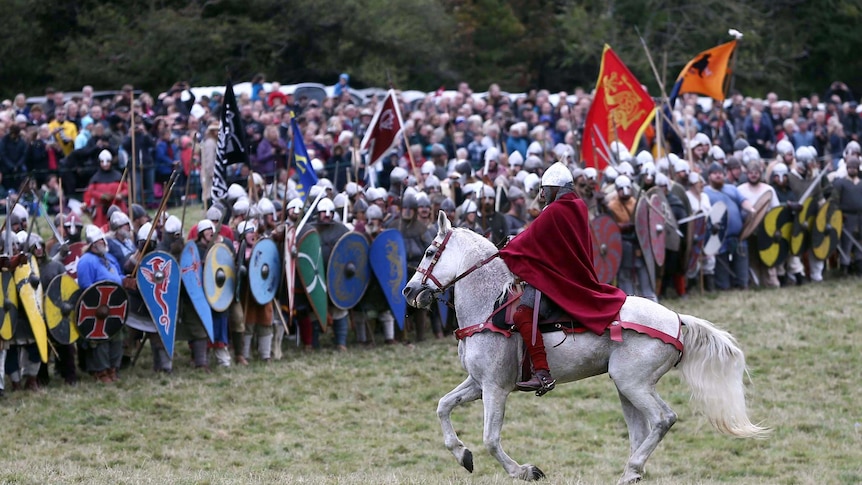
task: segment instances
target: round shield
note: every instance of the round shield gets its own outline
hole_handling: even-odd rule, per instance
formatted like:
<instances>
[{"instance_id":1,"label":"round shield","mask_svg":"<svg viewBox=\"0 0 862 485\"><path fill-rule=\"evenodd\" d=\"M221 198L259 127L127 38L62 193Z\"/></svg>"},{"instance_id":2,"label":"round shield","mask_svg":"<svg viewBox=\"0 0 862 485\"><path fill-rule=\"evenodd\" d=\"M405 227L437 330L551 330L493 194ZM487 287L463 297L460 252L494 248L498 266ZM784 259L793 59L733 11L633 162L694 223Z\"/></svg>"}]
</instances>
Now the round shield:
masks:
<instances>
[{"instance_id":1,"label":"round shield","mask_svg":"<svg viewBox=\"0 0 862 485\"><path fill-rule=\"evenodd\" d=\"M679 232L677 221L664 190L662 187L653 187L646 192L650 201L657 210L657 215L661 214L664 219L663 227L664 237L664 249L668 251L679 251L682 243L682 239L683 235ZM687 197L683 192L682 196L686 206L688 202ZM654 197L659 198L659 202L654 204L652 200ZM670 191L679 198L678 192Z\"/></svg>"},{"instance_id":2,"label":"round shield","mask_svg":"<svg viewBox=\"0 0 862 485\"><path fill-rule=\"evenodd\" d=\"M650 204L647 197L640 197L636 205L635 214L635 230L638 242L640 246L640 252L642 256L649 276L651 287L655 290L655 264L652 245L650 239L650 225L649 220Z\"/></svg>"},{"instance_id":3,"label":"round shield","mask_svg":"<svg viewBox=\"0 0 862 485\"><path fill-rule=\"evenodd\" d=\"M0 298L2 298L2 306L0 306L0 312L2 312L2 323L0 323L0 339L8 341L12 339L17 323L18 299L18 295L14 279L12 273L4 270L0 275L0 287L2 287Z\"/></svg>"},{"instance_id":4,"label":"round shield","mask_svg":"<svg viewBox=\"0 0 862 485\"><path fill-rule=\"evenodd\" d=\"M703 247L703 252L708 256L713 256L719 252L724 241L727 224L727 207L723 202L719 201L711 207L707 220L707 232Z\"/></svg>"},{"instance_id":5,"label":"round shield","mask_svg":"<svg viewBox=\"0 0 862 485\"><path fill-rule=\"evenodd\" d=\"M265 305L270 303L273 299L281 281L282 269L279 249L273 240L269 238L264 238L257 241L253 247L249 263L249 288L257 304Z\"/></svg>"},{"instance_id":6,"label":"round shield","mask_svg":"<svg viewBox=\"0 0 862 485\"><path fill-rule=\"evenodd\" d=\"M82 337L88 340L108 340L122 329L128 313L128 298L126 292L119 284L109 281L100 281L82 291L77 303L77 327Z\"/></svg>"},{"instance_id":7,"label":"round shield","mask_svg":"<svg viewBox=\"0 0 862 485\"><path fill-rule=\"evenodd\" d=\"M816 217L812 235L812 248L815 257L821 261L827 259L835 249L840 239L843 227L843 215L841 210L839 210L835 204L828 202L819 209Z\"/></svg>"},{"instance_id":8,"label":"round shield","mask_svg":"<svg viewBox=\"0 0 862 485\"><path fill-rule=\"evenodd\" d=\"M355 232L350 232L342 235L333 247L327 267L327 280L329 287L329 298L335 306L344 310L353 308L361 299L367 289L370 282L369 249L370 245L367 238L362 234Z\"/></svg>"},{"instance_id":9,"label":"round shield","mask_svg":"<svg viewBox=\"0 0 862 485\"><path fill-rule=\"evenodd\" d=\"M211 307L218 312L226 311L234 299L235 282L236 278L233 253L225 243L220 242L215 244L208 250L204 264L203 281L204 294Z\"/></svg>"},{"instance_id":10,"label":"round shield","mask_svg":"<svg viewBox=\"0 0 862 485\"><path fill-rule=\"evenodd\" d=\"M599 282L609 284L616 276L620 266L622 257L622 240L619 228L611 216L607 215L599 215L590 222L592 236L593 256L593 262Z\"/></svg>"},{"instance_id":11,"label":"round shield","mask_svg":"<svg viewBox=\"0 0 862 485\"><path fill-rule=\"evenodd\" d=\"M44 304L44 311L46 324L51 335L59 344L67 345L76 342L80 335L76 325L77 319L77 309L76 304L81 294L81 290L76 280L67 274L62 274L53 278L45 291Z\"/></svg>"},{"instance_id":12,"label":"round shield","mask_svg":"<svg viewBox=\"0 0 862 485\"><path fill-rule=\"evenodd\" d=\"M688 223L689 231L691 234L691 240L690 249L687 253L687 260L686 273L689 277L693 277L699 270L699 264L702 254L704 254L704 245L707 234L707 218L699 218L693 220Z\"/></svg>"},{"instance_id":13,"label":"round shield","mask_svg":"<svg viewBox=\"0 0 862 485\"><path fill-rule=\"evenodd\" d=\"M817 204L812 197L808 197L804 202L801 209L794 218L790 241L790 251L792 255L799 255L808 249L811 243L811 235L817 213Z\"/></svg>"},{"instance_id":14,"label":"round shield","mask_svg":"<svg viewBox=\"0 0 862 485\"><path fill-rule=\"evenodd\" d=\"M785 206L779 206L769 210L757 232L757 241L758 253L764 265L770 268L782 263L788 257L790 246L790 239L793 223L791 211Z\"/></svg>"},{"instance_id":15,"label":"round shield","mask_svg":"<svg viewBox=\"0 0 862 485\"><path fill-rule=\"evenodd\" d=\"M66 268L66 273L73 278L77 278L77 267L78 261L85 251L86 243L82 242L79 242L69 245L69 254L62 260Z\"/></svg>"},{"instance_id":16,"label":"round shield","mask_svg":"<svg viewBox=\"0 0 862 485\"><path fill-rule=\"evenodd\" d=\"M747 218L743 226L739 240L743 241L753 234L762 221L766 214L770 208L772 197L772 191L770 190L761 195L755 202L753 205L753 209Z\"/></svg>"},{"instance_id":17,"label":"round shield","mask_svg":"<svg viewBox=\"0 0 862 485\"><path fill-rule=\"evenodd\" d=\"M665 259L665 248L667 229L668 223L662 210L662 205L668 207L667 200L657 194L653 194L650 198L649 202L651 207L649 211L649 232L650 244L656 265L660 267L664 265Z\"/></svg>"}]
</instances>

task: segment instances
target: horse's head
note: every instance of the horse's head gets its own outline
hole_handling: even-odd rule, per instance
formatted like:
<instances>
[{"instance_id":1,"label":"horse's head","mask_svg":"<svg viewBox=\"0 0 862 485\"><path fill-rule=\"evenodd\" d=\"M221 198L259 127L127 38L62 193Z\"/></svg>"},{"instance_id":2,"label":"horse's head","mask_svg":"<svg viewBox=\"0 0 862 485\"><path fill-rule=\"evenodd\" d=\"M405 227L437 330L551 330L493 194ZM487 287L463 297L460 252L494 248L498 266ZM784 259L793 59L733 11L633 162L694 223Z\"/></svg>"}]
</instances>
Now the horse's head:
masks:
<instances>
[{"instance_id":1,"label":"horse's head","mask_svg":"<svg viewBox=\"0 0 862 485\"><path fill-rule=\"evenodd\" d=\"M412 277L407 283L402 292L408 304L417 308L426 308L431 305L436 294L442 292L444 287L456 277L462 252L453 246L457 246L457 238L453 238L453 229L444 211L440 210L438 217L438 232L431 245L427 248L421 261ZM449 251L445 250L450 247Z\"/></svg>"}]
</instances>

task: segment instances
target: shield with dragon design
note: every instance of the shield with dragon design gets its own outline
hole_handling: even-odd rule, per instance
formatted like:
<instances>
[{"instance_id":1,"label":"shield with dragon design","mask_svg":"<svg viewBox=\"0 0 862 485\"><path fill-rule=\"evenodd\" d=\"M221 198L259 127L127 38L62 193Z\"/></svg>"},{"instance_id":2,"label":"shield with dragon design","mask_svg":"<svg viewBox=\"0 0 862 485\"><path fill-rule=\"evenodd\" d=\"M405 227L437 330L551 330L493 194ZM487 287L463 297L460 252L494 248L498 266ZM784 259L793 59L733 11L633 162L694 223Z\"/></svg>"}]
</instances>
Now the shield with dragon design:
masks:
<instances>
[{"instance_id":1,"label":"shield with dragon design","mask_svg":"<svg viewBox=\"0 0 862 485\"><path fill-rule=\"evenodd\" d=\"M163 251L155 251L145 255L141 261L138 273L136 277L139 291L155 325L167 353L169 357L173 357L180 292L180 286L181 278L179 265L171 255Z\"/></svg>"}]
</instances>

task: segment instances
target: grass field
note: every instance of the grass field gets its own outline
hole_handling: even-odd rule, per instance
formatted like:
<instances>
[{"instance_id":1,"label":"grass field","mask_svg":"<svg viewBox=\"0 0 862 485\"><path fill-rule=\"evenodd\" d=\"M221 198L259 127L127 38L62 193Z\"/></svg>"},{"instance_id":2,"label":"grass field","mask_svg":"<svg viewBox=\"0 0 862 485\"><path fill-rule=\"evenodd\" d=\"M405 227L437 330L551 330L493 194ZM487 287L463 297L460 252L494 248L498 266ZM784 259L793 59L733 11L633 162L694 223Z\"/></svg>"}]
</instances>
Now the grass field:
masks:
<instances>
[{"instance_id":1,"label":"grass field","mask_svg":"<svg viewBox=\"0 0 862 485\"><path fill-rule=\"evenodd\" d=\"M287 344L285 360L266 365L260 363L202 374L191 369L186 345L179 344L174 376L156 376L149 371L149 349L144 350L141 362L116 385L104 386L85 380L76 388L63 387L59 378L41 393L10 392L0 403L4 440L0 464L0 483L195 484L296 483L366 484L435 483L472 484L512 483L483 447L481 401L456 409L453 420L462 440L474 451L475 471L472 475L460 467L444 447L435 412L437 400L464 378L453 337L409 347L401 345L363 349L353 347L343 355L328 348L308 355ZM645 484L862 484L862 336L857 315L860 280L845 279L797 288L667 300L670 308L704 317L733 332L746 352L750 369L749 402L752 419L775 429L768 441L744 441L720 435L692 410L678 372L673 370L660 383L660 392L679 415L679 420L648 463ZM516 461L537 464L547 475L546 484L616 483L628 454L628 436L612 382L605 376L563 386L541 399L527 393L511 395L502 445Z\"/></svg>"}]
</instances>

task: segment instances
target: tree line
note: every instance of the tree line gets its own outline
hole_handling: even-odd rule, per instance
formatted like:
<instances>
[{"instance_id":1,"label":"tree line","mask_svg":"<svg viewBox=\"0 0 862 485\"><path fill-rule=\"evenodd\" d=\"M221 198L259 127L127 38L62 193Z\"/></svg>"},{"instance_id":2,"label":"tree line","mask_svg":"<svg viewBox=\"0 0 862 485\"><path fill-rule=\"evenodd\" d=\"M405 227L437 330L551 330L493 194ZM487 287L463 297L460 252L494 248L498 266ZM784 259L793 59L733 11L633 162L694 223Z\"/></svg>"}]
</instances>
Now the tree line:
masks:
<instances>
[{"instance_id":1,"label":"tree line","mask_svg":"<svg viewBox=\"0 0 862 485\"><path fill-rule=\"evenodd\" d=\"M727 29L735 28L746 34L737 53L733 86L745 93L760 97L773 90L785 99L822 91L834 80L842 80L857 92L862 91L860 47L862 40L855 32L862 17L862 0L810 2L797 0L290 0L1 0L0 28L6 34L0 46L0 94L8 98L19 92L40 95L47 85L62 90L77 90L86 83L98 89L116 89L126 82L146 90L162 90L182 79L196 85L220 85L229 75L235 80L247 80L260 71L269 79L289 83L311 81L334 84L340 72L350 72L353 87L390 86L429 90L467 80L477 91L496 81L507 92L537 87L570 91L576 86L593 89L603 45L609 43L651 93L660 94L659 85L646 58L638 31L649 48L661 77L670 85L686 62L699 52L729 39Z\"/></svg>"}]
</instances>

